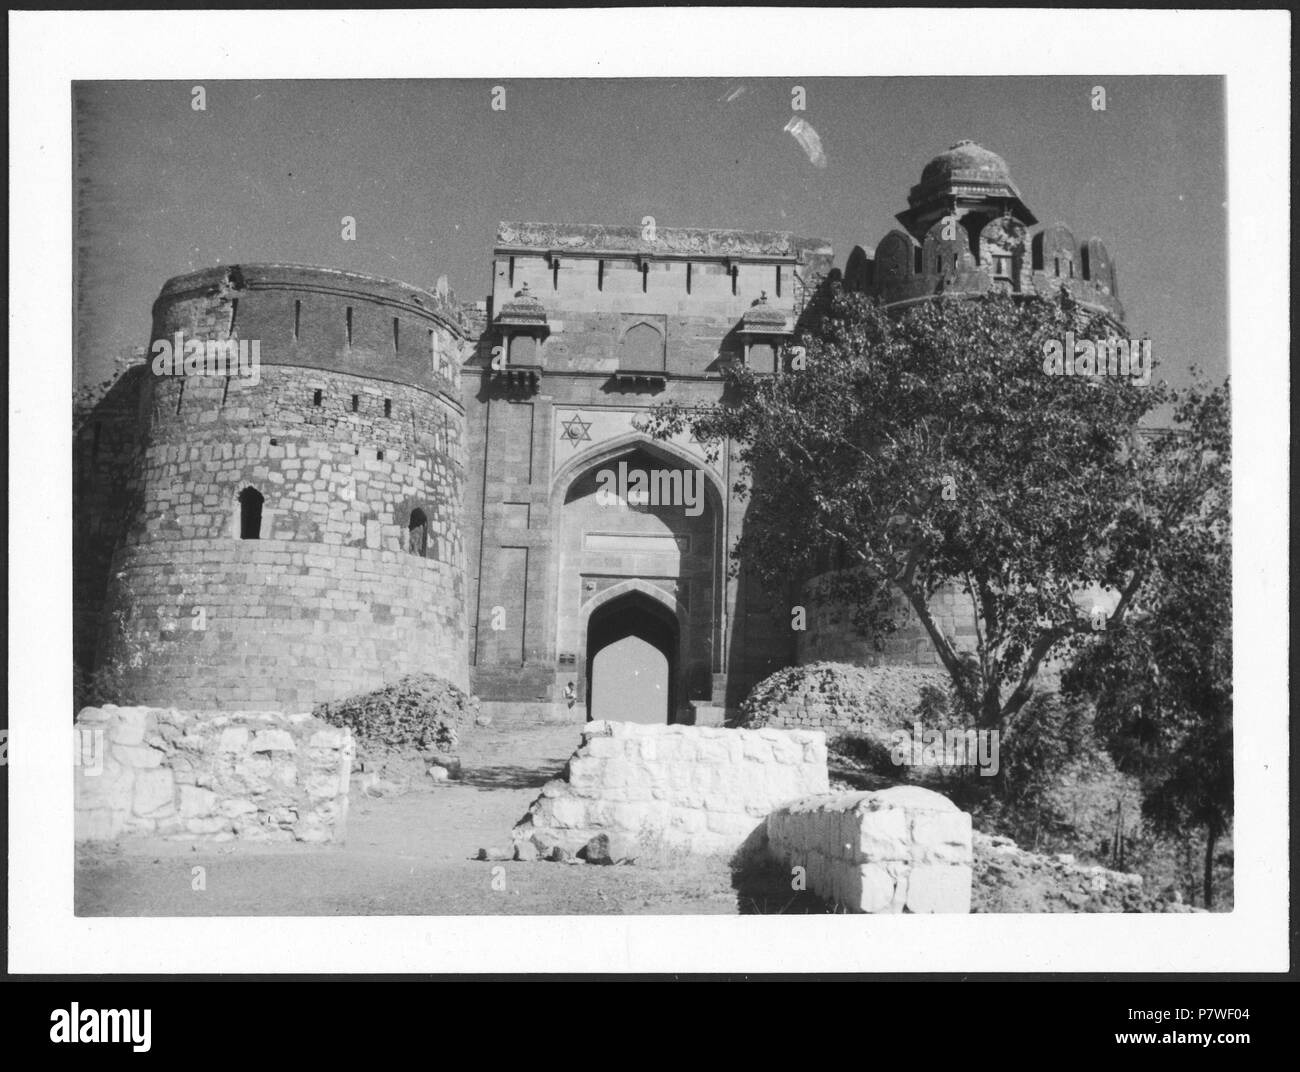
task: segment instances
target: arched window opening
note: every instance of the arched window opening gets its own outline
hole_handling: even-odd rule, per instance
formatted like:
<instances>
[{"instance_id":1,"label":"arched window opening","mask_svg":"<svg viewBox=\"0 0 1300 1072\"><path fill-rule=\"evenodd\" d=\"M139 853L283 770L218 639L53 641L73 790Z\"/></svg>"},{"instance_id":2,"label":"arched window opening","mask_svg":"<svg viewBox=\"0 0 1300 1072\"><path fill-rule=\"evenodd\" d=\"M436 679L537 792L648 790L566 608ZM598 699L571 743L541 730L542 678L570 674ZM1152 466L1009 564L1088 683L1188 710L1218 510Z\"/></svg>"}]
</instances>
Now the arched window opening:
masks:
<instances>
[{"instance_id":1,"label":"arched window opening","mask_svg":"<svg viewBox=\"0 0 1300 1072\"><path fill-rule=\"evenodd\" d=\"M262 521L264 498L257 490L251 487L246 487L238 496L240 507L240 538L244 540L253 540L260 539L260 532Z\"/></svg>"},{"instance_id":2,"label":"arched window opening","mask_svg":"<svg viewBox=\"0 0 1300 1072\"><path fill-rule=\"evenodd\" d=\"M423 510L417 508L412 511L408 526L408 533L407 548L408 552L419 557L426 557L428 546L428 521L427 516Z\"/></svg>"}]
</instances>

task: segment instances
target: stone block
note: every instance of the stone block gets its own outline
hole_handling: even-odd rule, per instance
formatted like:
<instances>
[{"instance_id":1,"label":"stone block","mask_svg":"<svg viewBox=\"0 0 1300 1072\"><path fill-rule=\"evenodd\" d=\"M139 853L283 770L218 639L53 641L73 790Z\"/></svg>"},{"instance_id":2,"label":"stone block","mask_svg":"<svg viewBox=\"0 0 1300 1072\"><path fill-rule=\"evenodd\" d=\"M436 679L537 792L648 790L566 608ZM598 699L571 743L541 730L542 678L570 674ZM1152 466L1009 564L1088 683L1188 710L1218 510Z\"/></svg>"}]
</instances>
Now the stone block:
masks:
<instances>
[{"instance_id":1,"label":"stone block","mask_svg":"<svg viewBox=\"0 0 1300 1072\"><path fill-rule=\"evenodd\" d=\"M596 758L610 758L622 755L623 751L622 743L611 738L596 736L588 740L584 746L584 750L588 756Z\"/></svg>"},{"instance_id":2,"label":"stone block","mask_svg":"<svg viewBox=\"0 0 1300 1072\"><path fill-rule=\"evenodd\" d=\"M175 786L172 773L169 769L140 770L135 777L132 812L137 816L159 818L173 813L175 806L174 800Z\"/></svg>"},{"instance_id":3,"label":"stone block","mask_svg":"<svg viewBox=\"0 0 1300 1072\"><path fill-rule=\"evenodd\" d=\"M550 800L550 807L551 817L554 825L563 828L570 828L582 825L586 819L587 815L586 802L575 798L561 797Z\"/></svg>"},{"instance_id":4,"label":"stone block","mask_svg":"<svg viewBox=\"0 0 1300 1072\"><path fill-rule=\"evenodd\" d=\"M958 811L927 811L914 814L912 818L912 838L917 844L929 846L948 844L970 846L972 831L971 818L968 814Z\"/></svg>"},{"instance_id":5,"label":"stone block","mask_svg":"<svg viewBox=\"0 0 1300 1072\"><path fill-rule=\"evenodd\" d=\"M250 735L248 728L244 727L230 727L222 731L216 751L226 753L238 753L244 751L248 744Z\"/></svg>"},{"instance_id":6,"label":"stone block","mask_svg":"<svg viewBox=\"0 0 1300 1072\"><path fill-rule=\"evenodd\" d=\"M150 712L148 708L140 707L123 707L116 710L116 721L109 730L109 738L114 744L126 746L138 746L143 741Z\"/></svg>"},{"instance_id":7,"label":"stone block","mask_svg":"<svg viewBox=\"0 0 1300 1072\"><path fill-rule=\"evenodd\" d=\"M912 868L908 876L908 887L906 897L906 909L914 913L970 913L972 876L970 867L942 864L924 864Z\"/></svg>"},{"instance_id":8,"label":"stone block","mask_svg":"<svg viewBox=\"0 0 1300 1072\"><path fill-rule=\"evenodd\" d=\"M309 739L309 747L316 748L338 749L344 747L350 735L350 731L340 728L332 728L315 731Z\"/></svg>"},{"instance_id":9,"label":"stone block","mask_svg":"<svg viewBox=\"0 0 1300 1072\"><path fill-rule=\"evenodd\" d=\"M205 817L211 814L217 800L217 794L209 790L182 784L180 788L180 817L187 818Z\"/></svg>"},{"instance_id":10,"label":"stone block","mask_svg":"<svg viewBox=\"0 0 1300 1072\"><path fill-rule=\"evenodd\" d=\"M857 848L862 860L888 860L905 861L911 859L911 849L908 832L908 813L900 808L883 808L879 809L865 809L856 813L856 821L851 820L859 829Z\"/></svg>"},{"instance_id":11,"label":"stone block","mask_svg":"<svg viewBox=\"0 0 1300 1072\"><path fill-rule=\"evenodd\" d=\"M159 767L162 763L164 756L160 751L149 747L114 744L112 748L112 756L126 766L138 769L150 769Z\"/></svg>"},{"instance_id":12,"label":"stone block","mask_svg":"<svg viewBox=\"0 0 1300 1072\"><path fill-rule=\"evenodd\" d=\"M889 911L894 898L895 880L882 863L870 863L861 865L856 869L859 876L862 894L856 910L866 913L880 913Z\"/></svg>"},{"instance_id":13,"label":"stone block","mask_svg":"<svg viewBox=\"0 0 1300 1072\"><path fill-rule=\"evenodd\" d=\"M74 780L74 806L79 809L106 808L115 811L130 812L133 797L135 770L110 761L98 774L87 771L85 767L76 769Z\"/></svg>"},{"instance_id":14,"label":"stone block","mask_svg":"<svg viewBox=\"0 0 1300 1072\"><path fill-rule=\"evenodd\" d=\"M248 746L248 750L256 753L265 752L289 752L296 751L296 745L291 734L284 730L263 730L254 733Z\"/></svg>"}]
</instances>

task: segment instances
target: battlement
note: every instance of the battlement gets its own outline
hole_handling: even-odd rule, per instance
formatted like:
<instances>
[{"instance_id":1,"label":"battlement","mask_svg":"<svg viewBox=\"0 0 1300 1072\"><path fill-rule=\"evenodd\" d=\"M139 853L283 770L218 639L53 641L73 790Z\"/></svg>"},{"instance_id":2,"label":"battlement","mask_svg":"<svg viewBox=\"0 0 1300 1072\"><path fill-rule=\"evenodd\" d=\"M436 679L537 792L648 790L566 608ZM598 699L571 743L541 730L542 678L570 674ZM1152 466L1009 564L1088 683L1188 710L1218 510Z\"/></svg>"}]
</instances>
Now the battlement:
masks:
<instances>
[{"instance_id":1,"label":"battlement","mask_svg":"<svg viewBox=\"0 0 1300 1072\"><path fill-rule=\"evenodd\" d=\"M822 239L800 237L787 232L749 231L698 228L656 227L650 240L647 229L636 226L518 222L502 222L498 227L496 253L531 252L577 255L588 257L642 255L648 257L673 259L738 260L808 264L819 258L829 260L832 251L829 243Z\"/></svg>"},{"instance_id":2,"label":"battlement","mask_svg":"<svg viewBox=\"0 0 1300 1072\"><path fill-rule=\"evenodd\" d=\"M332 269L286 264L244 264L206 269L168 279L154 304L151 344L177 335L207 340L258 340L262 364L296 366L364 376L371 379L408 384L443 393L459 405L460 346L471 330L455 297L425 290L394 280Z\"/></svg>"},{"instance_id":3,"label":"battlement","mask_svg":"<svg viewBox=\"0 0 1300 1072\"><path fill-rule=\"evenodd\" d=\"M443 296L398 280L329 268L298 264L246 263L227 266L215 266L172 277L163 286L155 304L214 295L272 290L296 290L340 297L351 297L439 320L449 329L465 335L459 305L451 295Z\"/></svg>"}]
</instances>

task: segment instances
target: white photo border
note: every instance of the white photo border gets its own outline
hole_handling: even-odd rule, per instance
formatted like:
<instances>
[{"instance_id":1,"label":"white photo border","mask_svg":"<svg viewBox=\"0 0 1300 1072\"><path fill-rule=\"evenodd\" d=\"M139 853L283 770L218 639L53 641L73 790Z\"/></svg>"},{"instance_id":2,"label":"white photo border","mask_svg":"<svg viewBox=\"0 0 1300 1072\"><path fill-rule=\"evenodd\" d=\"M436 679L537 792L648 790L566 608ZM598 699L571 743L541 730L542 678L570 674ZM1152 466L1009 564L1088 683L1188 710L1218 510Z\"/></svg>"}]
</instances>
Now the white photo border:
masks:
<instances>
[{"instance_id":1,"label":"white photo border","mask_svg":"<svg viewBox=\"0 0 1300 1072\"><path fill-rule=\"evenodd\" d=\"M638 8L589 10L10 12L10 249L9 970L14 973L963 972L1273 972L1288 970L1288 533L1290 193L1289 11ZM1230 347L1243 374L1233 381L1235 686L1235 911L1223 914L1006 916L588 917L77 918L73 914L73 793L66 718L71 702L71 443L72 237L71 82L104 79L512 78L956 75L1226 75ZM919 42L960 41L960 47L922 51Z\"/></svg>"}]
</instances>

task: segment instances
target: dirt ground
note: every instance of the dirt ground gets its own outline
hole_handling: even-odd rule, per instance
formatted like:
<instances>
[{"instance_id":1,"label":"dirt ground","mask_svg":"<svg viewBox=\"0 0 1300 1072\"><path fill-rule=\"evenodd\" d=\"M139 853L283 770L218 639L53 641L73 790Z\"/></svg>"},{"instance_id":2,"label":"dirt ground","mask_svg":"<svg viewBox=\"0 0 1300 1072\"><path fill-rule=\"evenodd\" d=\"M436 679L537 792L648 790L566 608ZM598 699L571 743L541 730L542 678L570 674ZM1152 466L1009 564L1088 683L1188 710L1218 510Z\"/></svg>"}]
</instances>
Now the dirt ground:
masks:
<instances>
[{"instance_id":1,"label":"dirt ground","mask_svg":"<svg viewBox=\"0 0 1300 1072\"><path fill-rule=\"evenodd\" d=\"M77 846L74 910L80 916L403 915L733 914L825 912L815 898L790 892L788 875L768 871L734 875L723 859L690 859L654 866L602 866L540 862L487 863L471 859L480 847L509 845L509 832L548 779L557 776L581 739L578 725L473 728L461 744L462 779L397 796L374 799L353 796L344 845L163 842L127 839L116 843ZM493 871L504 867L505 890L493 890ZM204 889L194 890L194 867L203 867Z\"/></svg>"}]
</instances>

